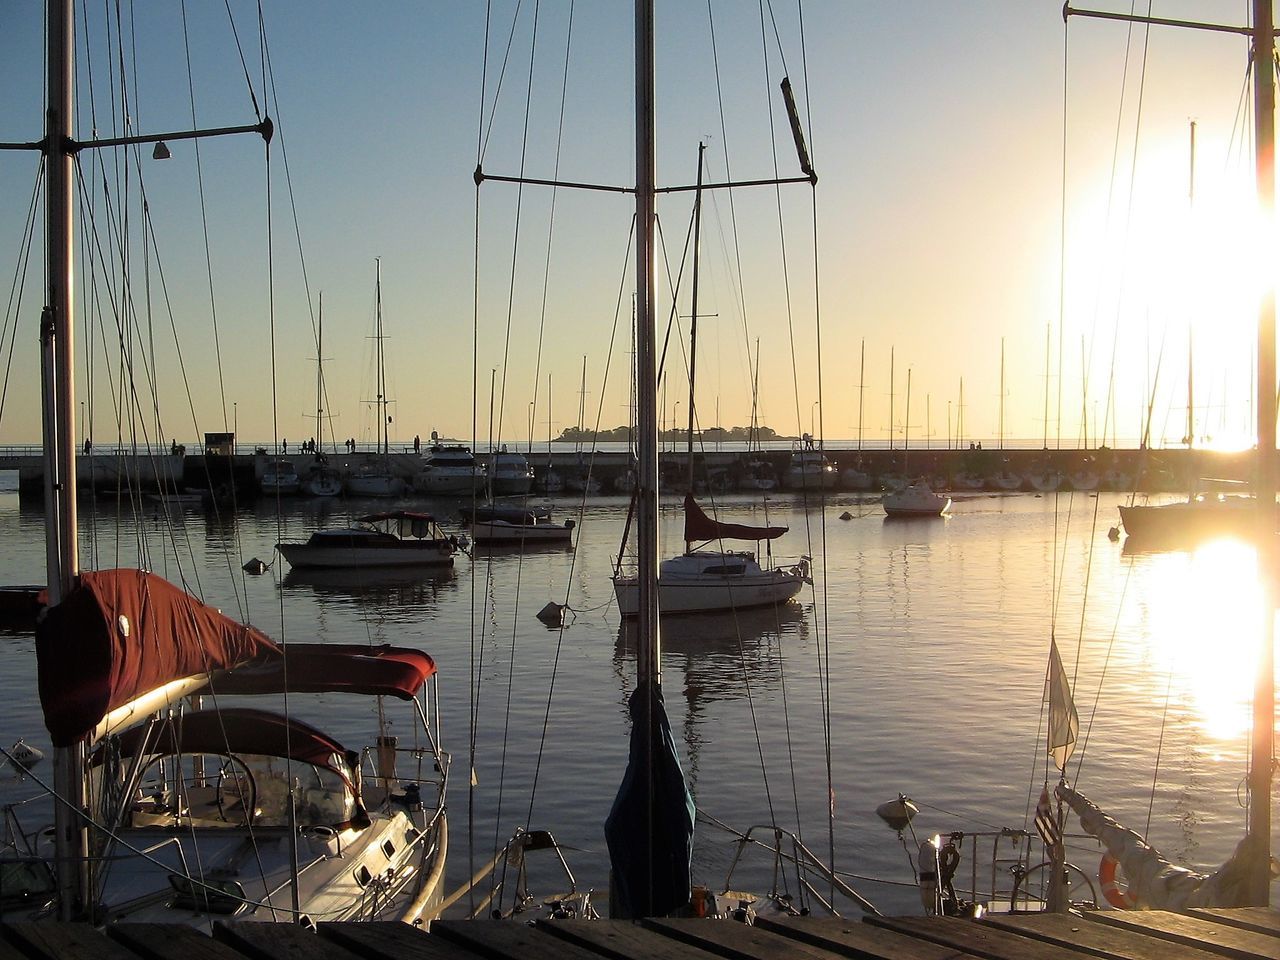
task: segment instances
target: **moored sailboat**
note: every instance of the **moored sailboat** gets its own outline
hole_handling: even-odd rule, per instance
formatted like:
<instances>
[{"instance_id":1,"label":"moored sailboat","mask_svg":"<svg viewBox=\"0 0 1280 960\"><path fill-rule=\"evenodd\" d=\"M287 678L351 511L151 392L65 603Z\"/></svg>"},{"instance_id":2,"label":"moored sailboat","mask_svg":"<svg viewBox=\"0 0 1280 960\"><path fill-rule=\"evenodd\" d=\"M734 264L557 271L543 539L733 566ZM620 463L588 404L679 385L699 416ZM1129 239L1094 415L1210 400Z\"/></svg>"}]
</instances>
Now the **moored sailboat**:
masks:
<instances>
[{"instance_id":1,"label":"moored sailboat","mask_svg":"<svg viewBox=\"0 0 1280 960\"><path fill-rule=\"evenodd\" d=\"M401 779L391 762L378 764L384 790L365 789L360 768L374 755L391 761L397 751L384 726L365 759L294 716L220 704L205 710L188 701L204 694L271 695L293 692L358 692L412 700L425 728L430 710L416 698L435 670L428 655L404 648L325 650L311 667L305 645L286 650L252 627L238 623L152 573L134 569L81 571L77 535L73 326L75 157L80 151L161 141L145 135L81 142L73 140L74 58L72 3L55 0L47 5L46 137L31 146L45 154L47 300L42 325L42 409L48 608L38 625L36 646L41 704L54 747L53 830L24 832L6 816L6 826L35 844L18 861L6 860L0 874L44 883L24 891L23 914L101 923L148 918L209 925L215 915L267 920L360 919L383 914L393 893L414 892L410 911L427 911L438 893L446 852L443 792L449 764L429 730L418 739L426 775ZM256 133L270 142L273 122L265 117L254 125L172 135L188 139L227 133Z\"/></svg>"}]
</instances>

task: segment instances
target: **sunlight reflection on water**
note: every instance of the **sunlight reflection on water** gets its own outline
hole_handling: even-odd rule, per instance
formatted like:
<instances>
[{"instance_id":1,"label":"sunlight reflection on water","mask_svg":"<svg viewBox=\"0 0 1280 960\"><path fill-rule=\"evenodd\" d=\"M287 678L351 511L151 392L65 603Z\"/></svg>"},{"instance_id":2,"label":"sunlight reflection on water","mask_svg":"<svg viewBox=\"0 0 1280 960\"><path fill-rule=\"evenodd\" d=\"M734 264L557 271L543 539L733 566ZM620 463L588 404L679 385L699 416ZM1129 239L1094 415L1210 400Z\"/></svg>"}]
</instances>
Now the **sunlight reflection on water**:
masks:
<instances>
[{"instance_id":1,"label":"sunlight reflection on water","mask_svg":"<svg viewBox=\"0 0 1280 960\"><path fill-rule=\"evenodd\" d=\"M1244 772L1258 600L1253 554L1232 544L1214 545L1196 553L1127 557L1104 537L1120 498L978 497L959 501L949 521L886 523L877 508L840 496L806 512L796 498L778 495L769 502L768 519L792 528L774 547L780 556L814 555L817 585L793 607L730 618L683 618L666 625L665 690L671 721L699 807L740 828L775 817L826 853L826 812L833 807L836 865L855 874L911 882L899 841L874 817L874 807L902 791L922 802L916 832L999 826L1025 828L1045 774L1041 694L1051 626L1075 684L1082 729L1071 777L1115 816L1142 830L1151 804L1151 839L1171 856L1208 869L1225 860L1244 831L1238 791ZM603 890L607 882L602 824L622 775L627 746L626 696L634 686L634 648L613 607L610 572L627 510L624 500L599 499L579 518L578 549L460 559L453 572L363 576L293 574L281 559L267 577L230 575L249 555L270 558L277 538L302 538L322 523L342 523L363 504L287 505L281 517L266 503L219 522L190 511L168 526L156 513L118 522L103 503L82 506L82 523L102 566L136 563L136 542L146 539L157 572L185 582L230 614L245 613L272 636L303 640L405 643L429 650L440 665L444 745L454 753L450 887L470 873L466 831L468 675L479 680L475 857L481 860L526 817L536 779L533 825L582 850L570 858L581 884ZM7 664L0 678L0 740L47 745L36 700L30 636L0 636ZM0 560L0 582L29 582L44 569L40 511L0 493L0 534L11 547ZM354 745L369 735L369 706L329 697L310 718ZM700 883L718 884L732 851L725 835L701 826L695 858ZM860 882L862 891L891 912L917 910L915 889ZM576 611L564 633L547 630L533 615L550 599ZM735 496L721 506L733 521L764 522L761 504ZM664 504L664 542L678 544L679 505ZM832 740L829 793L821 705L829 697ZM1080 843L1073 853L1092 872L1097 847ZM561 500L556 516L573 516L578 505ZM425 507L452 517L452 505L432 502ZM13 796L13 780L0 780L0 798Z\"/></svg>"}]
</instances>

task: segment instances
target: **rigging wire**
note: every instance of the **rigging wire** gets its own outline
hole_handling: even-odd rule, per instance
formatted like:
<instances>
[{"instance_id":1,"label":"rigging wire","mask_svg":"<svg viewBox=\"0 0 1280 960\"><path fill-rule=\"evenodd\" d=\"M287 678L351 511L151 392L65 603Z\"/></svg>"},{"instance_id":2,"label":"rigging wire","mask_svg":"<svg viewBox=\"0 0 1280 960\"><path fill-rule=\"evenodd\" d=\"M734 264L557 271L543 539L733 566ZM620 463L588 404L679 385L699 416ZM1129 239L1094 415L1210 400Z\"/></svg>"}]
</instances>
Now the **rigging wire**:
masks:
<instances>
[{"instance_id":1,"label":"rigging wire","mask_svg":"<svg viewBox=\"0 0 1280 960\"><path fill-rule=\"evenodd\" d=\"M795 320L792 305L791 280L786 241L786 234L780 185L774 184L774 189L781 257L783 291L789 343L793 385L793 397L798 433L800 430L799 372L796 359ZM773 176L775 180L780 177L775 112L769 84L769 55L765 17L766 1L762 0L759 7L762 72L768 112ZM800 813L796 772L788 722L787 729L788 754L791 777L792 795L796 818L796 835L803 843L803 829ZM807 508L804 512L806 540L810 554L814 554L814 537ZM818 500L821 514L825 514L825 493L819 483ZM821 358L819 354L817 365L820 386ZM806 490L805 502L807 507L808 499ZM823 435L819 429L819 439Z\"/></svg>"},{"instance_id":2,"label":"rigging wire","mask_svg":"<svg viewBox=\"0 0 1280 960\"><path fill-rule=\"evenodd\" d=\"M829 583L824 562L821 592L822 622L814 624L820 636L818 647L821 653L818 659L820 706L822 716L824 757L829 798L827 822L829 867L835 872L835 798L832 747L831 698L831 668L830 621L828 589ZM810 181L812 245L814 258L813 275L814 320L817 362L820 436L826 436L821 419L824 415L821 403L824 394L821 338L822 326L819 262L820 247L817 223L817 183ZM811 168L817 170L817 148L813 133L807 49L802 3L797 0L797 20L799 32L808 147ZM826 513L822 510L820 522L822 554L825 561L827 544ZM779 53L785 75L786 71L785 56L779 40ZM829 896L834 900L834 880Z\"/></svg>"}]
</instances>

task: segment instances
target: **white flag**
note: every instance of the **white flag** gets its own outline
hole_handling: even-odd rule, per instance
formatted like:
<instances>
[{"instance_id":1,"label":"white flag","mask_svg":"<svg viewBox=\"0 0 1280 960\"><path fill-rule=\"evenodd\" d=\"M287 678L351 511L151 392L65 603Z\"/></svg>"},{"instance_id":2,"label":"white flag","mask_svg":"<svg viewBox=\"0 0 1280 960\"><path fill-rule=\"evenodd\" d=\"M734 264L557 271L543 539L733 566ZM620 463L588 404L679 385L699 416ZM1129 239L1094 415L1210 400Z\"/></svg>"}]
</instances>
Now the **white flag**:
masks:
<instances>
[{"instance_id":1,"label":"white flag","mask_svg":"<svg viewBox=\"0 0 1280 960\"><path fill-rule=\"evenodd\" d=\"M1048 715L1048 752L1058 769L1065 772L1066 763L1074 749L1079 727L1078 713L1074 704L1068 679L1062 665L1055 638L1051 638L1051 643L1044 695L1044 700L1049 704Z\"/></svg>"}]
</instances>

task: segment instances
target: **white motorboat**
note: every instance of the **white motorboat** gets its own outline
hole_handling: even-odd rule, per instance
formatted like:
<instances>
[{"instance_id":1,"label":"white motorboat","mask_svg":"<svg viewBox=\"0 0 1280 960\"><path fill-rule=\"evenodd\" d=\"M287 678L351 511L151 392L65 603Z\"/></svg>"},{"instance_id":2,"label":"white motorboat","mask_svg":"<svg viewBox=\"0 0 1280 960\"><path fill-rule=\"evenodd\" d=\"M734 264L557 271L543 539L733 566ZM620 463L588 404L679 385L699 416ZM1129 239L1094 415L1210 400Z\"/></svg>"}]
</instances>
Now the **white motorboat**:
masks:
<instances>
[{"instance_id":1,"label":"white motorboat","mask_svg":"<svg viewBox=\"0 0 1280 960\"><path fill-rule=\"evenodd\" d=\"M658 586L660 610L674 613L714 612L780 604L797 596L806 584L812 583L807 557L791 564L762 566L752 552L701 549L695 546L725 539L767 541L781 537L788 529L784 527L757 527L719 522L707 516L689 493L684 502L686 552L663 561L659 567ZM636 616L639 608L639 580L635 576L623 576L619 568L614 575L614 587L620 614L625 617Z\"/></svg>"},{"instance_id":2,"label":"white motorboat","mask_svg":"<svg viewBox=\"0 0 1280 960\"><path fill-rule=\"evenodd\" d=\"M344 489L348 495L354 497L391 498L402 495L407 490L405 481L391 473L385 465L376 463L367 463L362 465L344 480Z\"/></svg>"},{"instance_id":3,"label":"white motorboat","mask_svg":"<svg viewBox=\"0 0 1280 960\"><path fill-rule=\"evenodd\" d=\"M342 480L336 470L329 466L326 459L319 455L311 470L301 481L301 492L307 496L316 497L335 497L342 493L343 489Z\"/></svg>"},{"instance_id":4,"label":"white motorboat","mask_svg":"<svg viewBox=\"0 0 1280 960\"><path fill-rule=\"evenodd\" d=\"M488 476L492 496L524 496L531 491L534 478L534 472L526 457L517 451L509 451L506 445L502 445L497 452L489 453Z\"/></svg>"},{"instance_id":5,"label":"white motorboat","mask_svg":"<svg viewBox=\"0 0 1280 960\"><path fill-rule=\"evenodd\" d=\"M267 464L264 468L259 484L262 494L266 496L275 496L294 495L298 493L301 485L299 476L296 468L292 461L287 459L277 459Z\"/></svg>"},{"instance_id":6,"label":"white motorboat","mask_svg":"<svg viewBox=\"0 0 1280 960\"><path fill-rule=\"evenodd\" d=\"M491 507L480 507L463 518L469 523L472 540L477 544L528 544L545 543L566 544L571 542L575 521L571 519L558 523L552 520L545 510L514 507Z\"/></svg>"},{"instance_id":7,"label":"white motorboat","mask_svg":"<svg viewBox=\"0 0 1280 960\"><path fill-rule=\"evenodd\" d=\"M276 548L294 568L351 568L450 565L459 544L458 538L447 536L429 514L405 511L392 511L360 517L353 527L317 530L306 542L283 542L276 544Z\"/></svg>"},{"instance_id":8,"label":"white motorboat","mask_svg":"<svg viewBox=\"0 0 1280 960\"><path fill-rule=\"evenodd\" d=\"M1021 490L1023 483L1023 478L1006 466L987 477L987 484L990 489L1006 492L1015 492Z\"/></svg>"},{"instance_id":9,"label":"white motorboat","mask_svg":"<svg viewBox=\"0 0 1280 960\"><path fill-rule=\"evenodd\" d=\"M806 434L798 447L792 451L790 462L784 476L784 487L789 490L832 490L838 482L838 476L834 467L826 457L821 448L814 445L813 437Z\"/></svg>"},{"instance_id":10,"label":"white motorboat","mask_svg":"<svg viewBox=\"0 0 1280 960\"><path fill-rule=\"evenodd\" d=\"M1026 476L1026 480L1033 490L1042 493L1051 493L1057 491L1066 479L1062 471L1055 467L1033 467Z\"/></svg>"},{"instance_id":11,"label":"white motorboat","mask_svg":"<svg viewBox=\"0 0 1280 960\"><path fill-rule=\"evenodd\" d=\"M414 479L414 488L422 493L438 496L469 496L483 489L486 477L485 465L475 458L470 448L461 444L433 444L427 451L421 469Z\"/></svg>"},{"instance_id":12,"label":"white motorboat","mask_svg":"<svg viewBox=\"0 0 1280 960\"><path fill-rule=\"evenodd\" d=\"M950 497L936 492L923 480L918 480L901 489L885 494L882 503L887 518L932 517L940 517L946 514L950 509L952 502Z\"/></svg>"}]
</instances>

